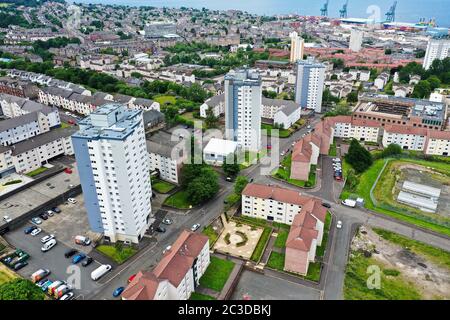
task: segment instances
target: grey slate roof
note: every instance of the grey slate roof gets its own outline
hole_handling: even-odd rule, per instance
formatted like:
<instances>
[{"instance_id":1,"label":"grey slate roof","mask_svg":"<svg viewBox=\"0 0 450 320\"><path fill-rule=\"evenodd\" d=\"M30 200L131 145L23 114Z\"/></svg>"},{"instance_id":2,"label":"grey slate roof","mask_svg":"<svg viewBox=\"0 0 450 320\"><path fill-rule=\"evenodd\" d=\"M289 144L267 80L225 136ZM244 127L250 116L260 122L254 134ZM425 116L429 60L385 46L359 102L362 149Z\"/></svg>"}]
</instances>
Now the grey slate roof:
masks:
<instances>
[{"instance_id":1,"label":"grey slate roof","mask_svg":"<svg viewBox=\"0 0 450 320\"><path fill-rule=\"evenodd\" d=\"M147 146L147 150L149 153L153 153L161 155L171 159L172 151L180 141L171 141L172 134L163 131L159 131L148 139L146 141Z\"/></svg>"},{"instance_id":2,"label":"grey slate roof","mask_svg":"<svg viewBox=\"0 0 450 320\"><path fill-rule=\"evenodd\" d=\"M219 94L221 95L216 95L212 97L206 101L204 102L210 107L214 107L218 105L222 102L224 102L224 94Z\"/></svg>"},{"instance_id":3,"label":"grey slate roof","mask_svg":"<svg viewBox=\"0 0 450 320\"><path fill-rule=\"evenodd\" d=\"M143 116L144 126L145 126L149 123L160 122L164 120L164 114L156 110L155 110L144 111Z\"/></svg>"},{"instance_id":4,"label":"grey slate roof","mask_svg":"<svg viewBox=\"0 0 450 320\"><path fill-rule=\"evenodd\" d=\"M38 120L38 113L36 110L35 112L29 113L21 116L0 121L0 132L1 132L21 126Z\"/></svg>"},{"instance_id":5,"label":"grey slate roof","mask_svg":"<svg viewBox=\"0 0 450 320\"><path fill-rule=\"evenodd\" d=\"M43 134L39 135L27 140L18 143L11 146L12 150L12 155L17 155L22 153L33 149L46 144L50 142L64 137L68 137L74 134L79 129L72 127L68 128L61 129L55 129Z\"/></svg>"},{"instance_id":6,"label":"grey slate roof","mask_svg":"<svg viewBox=\"0 0 450 320\"><path fill-rule=\"evenodd\" d=\"M284 107L280 110L285 114L288 115L292 114L295 110L300 108L300 105L290 100L274 99L270 99L263 97L262 100L262 104L264 105L277 106Z\"/></svg>"},{"instance_id":7,"label":"grey slate roof","mask_svg":"<svg viewBox=\"0 0 450 320\"><path fill-rule=\"evenodd\" d=\"M134 98L131 96L120 94L115 94L114 96L114 100L117 102L124 103L122 104L127 104Z\"/></svg>"}]
</instances>

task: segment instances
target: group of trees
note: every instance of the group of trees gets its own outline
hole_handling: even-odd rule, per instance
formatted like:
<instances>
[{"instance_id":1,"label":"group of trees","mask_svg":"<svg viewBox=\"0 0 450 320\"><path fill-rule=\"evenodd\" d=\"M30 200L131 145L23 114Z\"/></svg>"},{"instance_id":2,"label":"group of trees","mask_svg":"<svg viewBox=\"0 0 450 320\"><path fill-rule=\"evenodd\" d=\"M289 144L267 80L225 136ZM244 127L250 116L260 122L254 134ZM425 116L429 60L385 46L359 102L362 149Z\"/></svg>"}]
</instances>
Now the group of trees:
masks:
<instances>
[{"instance_id":1,"label":"group of trees","mask_svg":"<svg viewBox=\"0 0 450 320\"><path fill-rule=\"evenodd\" d=\"M81 40L75 37L71 38L63 37L58 37L56 38L47 40L47 41L38 40L32 43L33 52L41 57L44 61L48 61L52 60L53 56L47 49L54 48L59 48L67 46L69 44L79 44Z\"/></svg>"},{"instance_id":2,"label":"group of trees","mask_svg":"<svg viewBox=\"0 0 450 320\"><path fill-rule=\"evenodd\" d=\"M373 158L371 153L362 146L356 139L352 139L348 152L345 156L345 160L352 166L356 173L361 173L367 170L373 163Z\"/></svg>"},{"instance_id":3,"label":"group of trees","mask_svg":"<svg viewBox=\"0 0 450 320\"><path fill-rule=\"evenodd\" d=\"M209 166L205 164L187 164L183 166L181 173L181 185L186 191L189 197L190 202L195 205L203 203L215 196L219 190L218 176L216 172Z\"/></svg>"},{"instance_id":4,"label":"group of trees","mask_svg":"<svg viewBox=\"0 0 450 320\"><path fill-rule=\"evenodd\" d=\"M5 283L0 286L0 300L45 300L45 295L35 284L28 280L20 278L17 278Z\"/></svg>"},{"instance_id":5,"label":"group of trees","mask_svg":"<svg viewBox=\"0 0 450 320\"><path fill-rule=\"evenodd\" d=\"M240 170L240 166L238 163L237 158L238 157L234 154L227 157L223 163L222 168L226 176L229 177L233 178L237 176L239 174Z\"/></svg>"}]
</instances>

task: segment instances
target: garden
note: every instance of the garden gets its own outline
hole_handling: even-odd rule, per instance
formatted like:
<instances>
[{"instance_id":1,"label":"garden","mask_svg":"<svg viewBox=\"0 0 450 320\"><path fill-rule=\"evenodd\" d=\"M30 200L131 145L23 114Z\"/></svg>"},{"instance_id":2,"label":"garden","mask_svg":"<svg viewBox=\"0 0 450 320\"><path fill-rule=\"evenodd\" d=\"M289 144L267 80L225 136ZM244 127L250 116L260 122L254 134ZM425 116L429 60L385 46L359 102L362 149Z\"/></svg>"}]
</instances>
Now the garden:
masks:
<instances>
[{"instance_id":1,"label":"garden","mask_svg":"<svg viewBox=\"0 0 450 320\"><path fill-rule=\"evenodd\" d=\"M117 243L114 245L100 245L95 248L98 251L104 255L108 257L114 261L119 264L121 264L130 258L137 253L137 249L131 247L125 246L124 247L121 243Z\"/></svg>"},{"instance_id":2,"label":"garden","mask_svg":"<svg viewBox=\"0 0 450 320\"><path fill-rule=\"evenodd\" d=\"M282 160L281 165L271 176L276 179L280 179L286 182L295 186L300 187L310 188L315 186L316 182L316 173L317 165L311 165L308 181L303 181L290 178L291 167L292 159L292 152Z\"/></svg>"}]
</instances>

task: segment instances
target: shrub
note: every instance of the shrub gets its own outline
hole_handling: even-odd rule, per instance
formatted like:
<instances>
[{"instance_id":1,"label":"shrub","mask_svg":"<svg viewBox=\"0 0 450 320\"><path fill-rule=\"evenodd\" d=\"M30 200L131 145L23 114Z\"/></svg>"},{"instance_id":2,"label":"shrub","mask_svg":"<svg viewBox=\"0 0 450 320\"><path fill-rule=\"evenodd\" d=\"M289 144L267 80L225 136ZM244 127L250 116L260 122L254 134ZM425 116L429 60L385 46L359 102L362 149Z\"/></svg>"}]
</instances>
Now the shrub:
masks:
<instances>
[{"instance_id":1,"label":"shrub","mask_svg":"<svg viewBox=\"0 0 450 320\"><path fill-rule=\"evenodd\" d=\"M224 238L225 243L228 245L231 243L230 240L230 235L231 237L230 233L227 233Z\"/></svg>"},{"instance_id":2,"label":"shrub","mask_svg":"<svg viewBox=\"0 0 450 320\"><path fill-rule=\"evenodd\" d=\"M391 276L395 277L399 275L400 275L400 271L399 271L395 269L384 269L383 272L386 276Z\"/></svg>"}]
</instances>

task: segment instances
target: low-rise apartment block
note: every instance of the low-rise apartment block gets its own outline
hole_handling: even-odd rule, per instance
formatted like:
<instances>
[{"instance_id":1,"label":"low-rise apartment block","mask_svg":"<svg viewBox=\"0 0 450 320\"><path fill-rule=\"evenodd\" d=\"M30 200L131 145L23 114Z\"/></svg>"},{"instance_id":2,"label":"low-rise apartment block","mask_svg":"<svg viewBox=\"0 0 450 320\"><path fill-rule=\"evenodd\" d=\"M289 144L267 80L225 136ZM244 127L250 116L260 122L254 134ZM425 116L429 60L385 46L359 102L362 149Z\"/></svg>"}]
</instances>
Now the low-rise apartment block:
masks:
<instances>
[{"instance_id":1,"label":"low-rise apartment block","mask_svg":"<svg viewBox=\"0 0 450 320\"><path fill-rule=\"evenodd\" d=\"M242 193L242 215L291 225L290 231L286 243L286 256L284 268L285 271L306 275L308 271L309 263L315 261L316 248L322 244L324 226L326 215L326 209L321 205L321 201L308 196L303 196L296 191L275 186L270 186L255 184L248 184Z\"/></svg>"},{"instance_id":2,"label":"low-rise apartment block","mask_svg":"<svg viewBox=\"0 0 450 320\"><path fill-rule=\"evenodd\" d=\"M122 300L187 300L199 284L199 280L205 272L210 262L209 241L207 236L184 230L172 246L165 253L162 259L152 271L142 272L141 270L129 284L122 295Z\"/></svg>"}]
</instances>

